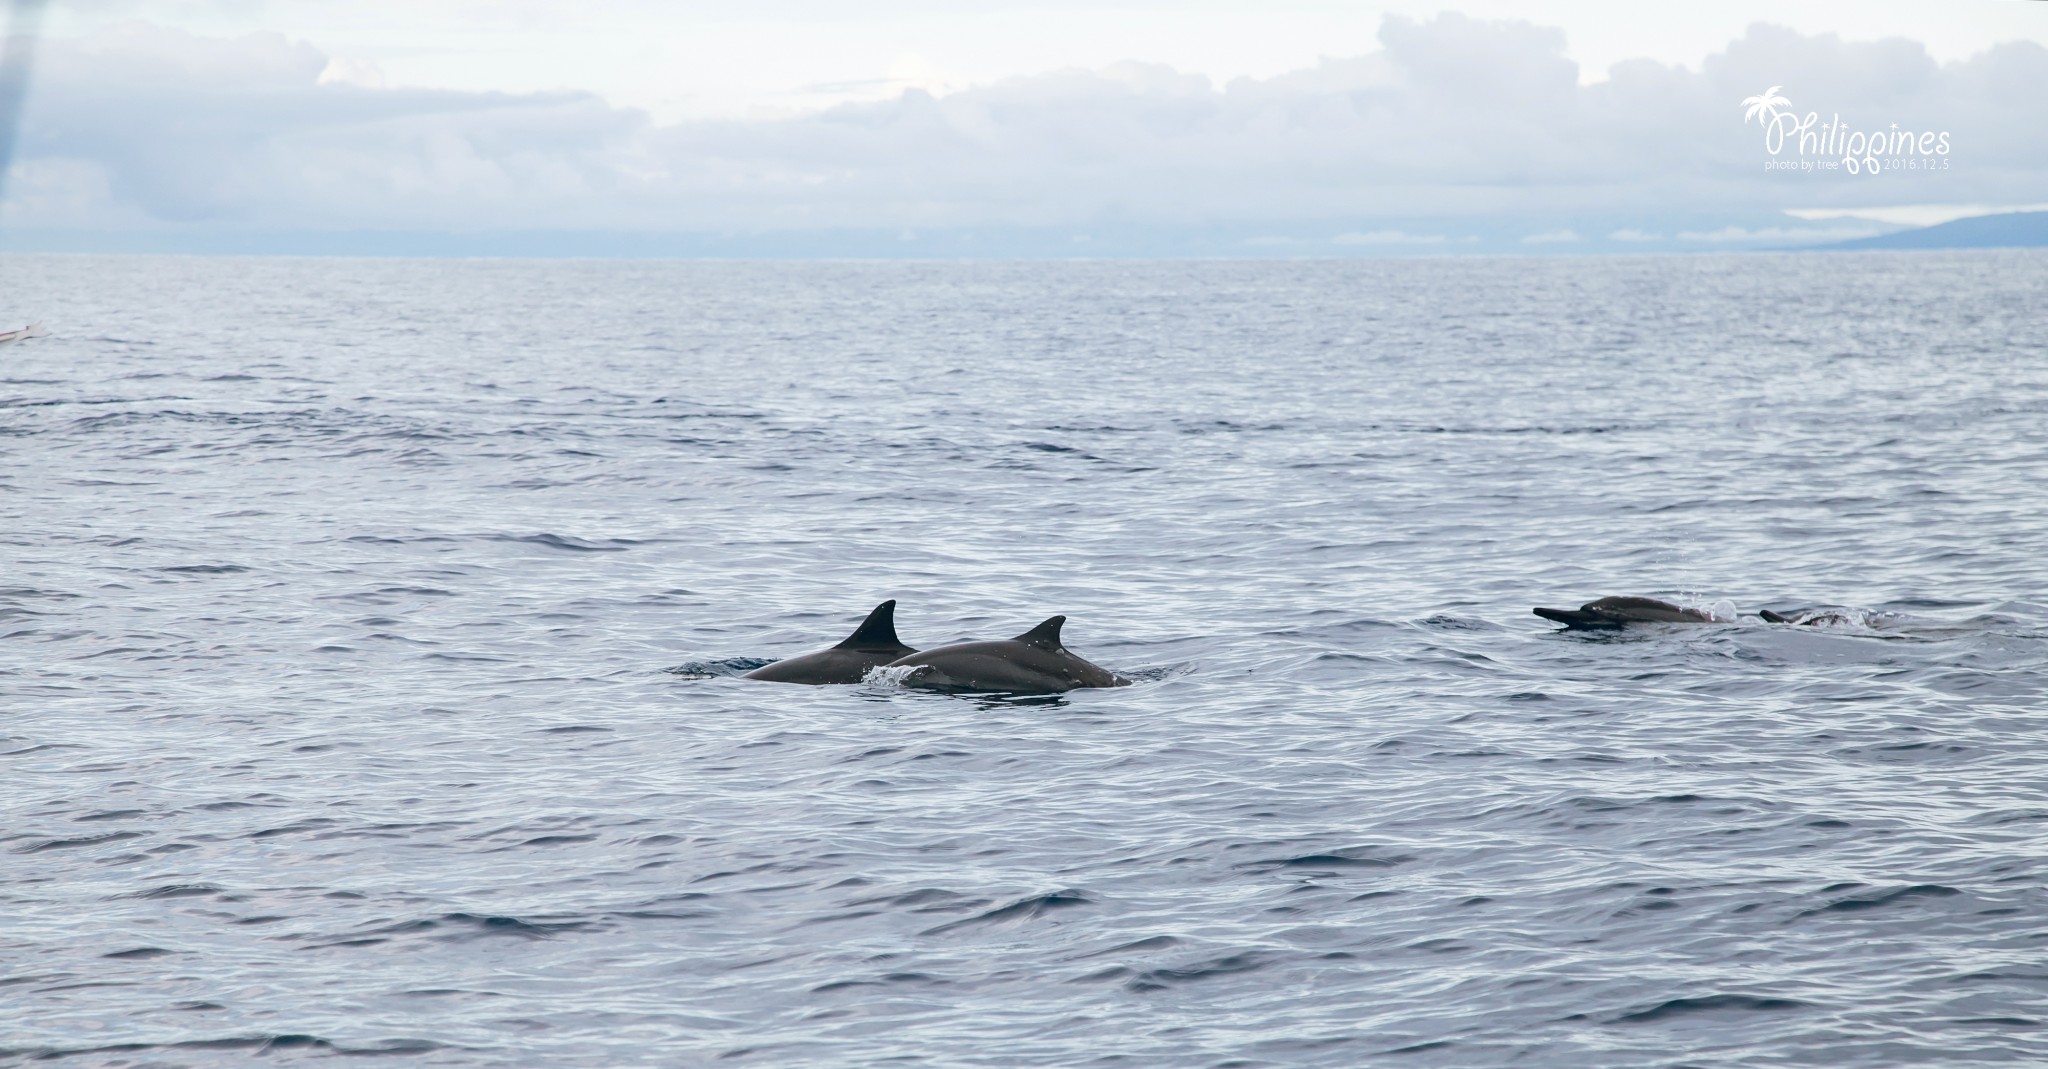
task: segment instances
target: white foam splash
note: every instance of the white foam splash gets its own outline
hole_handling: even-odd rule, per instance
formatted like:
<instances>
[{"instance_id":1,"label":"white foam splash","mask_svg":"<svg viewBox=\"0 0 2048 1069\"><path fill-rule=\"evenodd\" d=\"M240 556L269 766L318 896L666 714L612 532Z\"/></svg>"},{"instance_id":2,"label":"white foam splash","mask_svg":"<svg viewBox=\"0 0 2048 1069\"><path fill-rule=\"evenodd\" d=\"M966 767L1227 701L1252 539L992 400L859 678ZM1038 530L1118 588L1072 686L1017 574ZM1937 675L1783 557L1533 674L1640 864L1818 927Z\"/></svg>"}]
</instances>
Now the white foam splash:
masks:
<instances>
[{"instance_id":1,"label":"white foam splash","mask_svg":"<svg viewBox=\"0 0 2048 1069\"><path fill-rule=\"evenodd\" d=\"M885 665L870 669L862 678L863 685L892 688L902 688L909 677L927 667L923 665Z\"/></svg>"},{"instance_id":2,"label":"white foam splash","mask_svg":"<svg viewBox=\"0 0 2048 1069\"><path fill-rule=\"evenodd\" d=\"M1739 606L1731 599L1725 598L1710 602L1706 600L1706 595L1689 588L1681 588L1672 601L1683 608L1702 613L1715 622L1724 623L1735 622L1739 616Z\"/></svg>"}]
</instances>

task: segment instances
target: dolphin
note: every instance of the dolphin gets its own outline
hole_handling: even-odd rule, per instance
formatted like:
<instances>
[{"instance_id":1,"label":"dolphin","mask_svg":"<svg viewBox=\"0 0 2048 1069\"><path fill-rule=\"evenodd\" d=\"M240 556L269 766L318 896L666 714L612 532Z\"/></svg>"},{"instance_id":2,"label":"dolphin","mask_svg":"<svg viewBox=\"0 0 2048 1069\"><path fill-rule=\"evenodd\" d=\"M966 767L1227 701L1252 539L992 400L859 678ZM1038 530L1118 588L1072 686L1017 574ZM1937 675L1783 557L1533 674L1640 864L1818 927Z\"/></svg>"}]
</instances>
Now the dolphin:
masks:
<instances>
[{"instance_id":1,"label":"dolphin","mask_svg":"<svg viewBox=\"0 0 2048 1069\"><path fill-rule=\"evenodd\" d=\"M892 598L877 605L851 636L833 647L773 662L746 674L743 678L767 681L813 685L859 683L869 670L916 652L898 639L893 622L895 602Z\"/></svg>"},{"instance_id":2,"label":"dolphin","mask_svg":"<svg viewBox=\"0 0 2048 1069\"><path fill-rule=\"evenodd\" d=\"M1835 609L1811 608L1781 614L1767 609L1759 611L1758 616L1766 622L1791 624L1805 626L1843 626L1861 622L1847 611Z\"/></svg>"},{"instance_id":3,"label":"dolphin","mask_svg":"<svg viewBox=\"0 0 2048 1069\"><path fill-rule=\"evenodd\" d=\"M1105 688L1131 685L1131 681L1075 655L1062 646L1060 631L1067 617L1055 615L1013 639L962 643L910 654L892 662L888 667L912 667L900 680L905 686L953 692L989 692L1019 694L1059 693L1078 688Z\"/></svg>"},{"instance_id":4,"label":"dolphin","mask_svg":"<svg viewBox=\"0 0 2048 1069\"><path fill-rule=\"evenodd\" d=\"M1603 598L1587 603L1577 610L1534 607L1532 611L1538 616L1564 624L1568 629L1587 630L1618 630L1634 624L1661 623L1709 623L1720 622L1709 613L1653 598L1623 596Z\"/></svg>"},{"instance_id":5,"label":"dolphin","mask_svg":"<svg viewBox=\"0 0 2048 1069\"><path fill-rule=\"evenodd\" d=\"M48 332L44 328L41 322L37 321L19 329L0 331L0 346L10 345L20 341L47 336Z\"/></svg>"}]
</instances>

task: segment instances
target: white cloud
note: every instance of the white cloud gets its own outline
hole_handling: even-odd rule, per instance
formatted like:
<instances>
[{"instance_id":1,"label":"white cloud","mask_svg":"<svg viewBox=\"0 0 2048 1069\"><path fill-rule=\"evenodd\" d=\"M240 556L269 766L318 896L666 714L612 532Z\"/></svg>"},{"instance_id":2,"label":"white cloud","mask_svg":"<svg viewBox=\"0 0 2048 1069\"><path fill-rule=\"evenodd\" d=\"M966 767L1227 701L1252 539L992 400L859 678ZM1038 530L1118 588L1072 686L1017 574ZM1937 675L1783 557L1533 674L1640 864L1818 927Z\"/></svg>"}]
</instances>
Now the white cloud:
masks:
<instances>
[{"instance_id":1,"label":"white cloud","mask_svg":"<svg viewBox=\"0 0 2048 1069\"><path fill-rule=\"evenodd\" d=\"M373 62L342 57L336 57L329 60L316 80L317 85L349 85L373 89L386 89L387 80L382 68Z\"/></svg>"},{"instance_id":2,"label":"white cloud","mask_svg":"<svg viewBox=\"0 0 2048 1069\"><path fill-rule=\"evenodd\" d=\"M501 93L378 87L382 66L267 33L223 40L132 22L46 48L6 213L13 227L160 225L448 230L804 231L864 228L883 233L1003 226L1105 234L1119 227L1241 227L1240 234L1334 234L1337 245L1424 249L1474 243L1463 220L1528 217L1574 227L1501 239L1542 245L1607 231L1619 221L1685 216L1685 242L1728 244L1816 240L1870 229L1756 227L1757 215L1820 199L1842 218L1879 218L1858 204L2024 204L2038 200L2048 169L2048 48L2014 43L1944 66L1908 40L1851 43L1759 25L1693 70L1644 61L1617 64L1606 81L1586 86L1557 29L1447 15L1426 21L1386 18L1375 50L1278 76L1222 83L1157 64L1124 63L1012 78L940 95L920 89L789 118L662 124L585 92ZM1741 122L1740 98L1785 82L1789 97L1878 122L1952 130L1957 167L1868 177L1764 174L1760 128ZM28 177L61 166L93 177L59 207L51 180ZM1632 228L1610 232L1615 241L1657 240Z\"/></svg>"},{"instance_id":3,"label":"white cloud","mask_svg":"<svg viewBox=\"0 0 2048 1069\"><path fill-rule=\"evenodd\" d=\"M1649 232L1634 228L1622 228L1611 232L1607 235L1611 240L1634 243L1643 242L1653 242L1663 240L1663 236L1657 233Z\"/></svg>"},{"instance_id":4,"label":"white cloud","mask_svg":"<svg viewBox=\"0 0 2048 1069\"><path fill-rule=\"evenodd\" d=\"M1549 244L1576 243L1583 240L1579 234L1568 228L1526 235L1520 239L1521 243L1534 245Z\"/></svg>"},{"instance_id":5,"label":"white cloud","mask_svg":"<svg viewBox=\"0 0 2048 1069\"><path fill-rule=\"evenodd\" d=\"M562 225L620 221L604 202L628 179L632 138L645 132L640 118L582 94L502 95L371 89L320 80L333 64L310 46L266 34L225 41L129 22L77 43L53 43L45 51L24 120L20 157L27 163L51 157L84 161L105 171L114 203L157 222L319 227L453 227L514 224L536 212L553 212ZM115 212L103 224L126 225Z\"/></svg>"},{"instance_id":6,"label":"white cloud","mask_svg":"<svg viewBox=\"0 0 2048 1069\"><path fill-rule=\"evenodd\" d=\"M1885 232L1879 227L1826 227L1792 228L1769 227L1750 229L1737 226L1729 226L1709 231L1681 231L1677 236L1679 241L1717 244L1798 243L1818 244L1872 236Z\"/></svg>"},{"instance_id":7,"label":"white cloud","mask_svg":"<svg viewBox=\"0 0 2048 1069\"><path fill-rule=\"evenodd\" d=\"M895 77L932 92L1068 67L1098 68L1133 57L1207 75L1220 84L1314 67L1319 56L1370 53L1384 12L1390 8L1424 21L1447 9L1484 19L1540 18L1563 29L1582 83L1604 80L1615 64L1637 58L1692 70L1759 20L1856 41L1901 38L1923 42L1940 63L1965 59L2002 40L2031 39L2048 45L2048 23L2033 4L1983 2L1943 5L1907 0L1865 0L1846 18L1840 0L1721 0L1709 5L1619 5L1607 0L1404 0L1382 4L1337 4L1324 0L1266 0L1259 4L1173 0L947 0L867 0L859 5L807 0L755 0L742 4L689 0L580 0L576 4L459 0L68 0L50 5L48 26L58 36L75 36L122 17L146 17L221 38L264 29L318 42L332 53L378 61L394 85L475 91L538 91L573 86L665 119L787 115L798 109L896 95Z\"/></svg>"},{"instance_id":8,"label":"white cloud","mask_svg":"<svg viewBox=\"0 0 2048 1069\"><path fill-rule=\"evenodd\" d=\"M1374 231L1342 233L1331 239L1333 244L1349 246L1428 245L1443 245L1451 240L1446 236L1439 234L1421 235L1411 234L1398 230L1374 230Z\"/></svg>"},{"instance_id":9,"label":"white cloud","mask_svg":"<svg viewBox=\"0 0 2048 1069\"><path fill-rule=\"evenodd\" d=\"M10 170L7 201L0 208L0 224L10 228L30 225L47 228L87 228L120 225L132 228L150 226L152 221L132 203L125 203L114 194L112 177L106 166L92 160L57 156L47 156L16 163Z\"/></svg>"}]
</instances>

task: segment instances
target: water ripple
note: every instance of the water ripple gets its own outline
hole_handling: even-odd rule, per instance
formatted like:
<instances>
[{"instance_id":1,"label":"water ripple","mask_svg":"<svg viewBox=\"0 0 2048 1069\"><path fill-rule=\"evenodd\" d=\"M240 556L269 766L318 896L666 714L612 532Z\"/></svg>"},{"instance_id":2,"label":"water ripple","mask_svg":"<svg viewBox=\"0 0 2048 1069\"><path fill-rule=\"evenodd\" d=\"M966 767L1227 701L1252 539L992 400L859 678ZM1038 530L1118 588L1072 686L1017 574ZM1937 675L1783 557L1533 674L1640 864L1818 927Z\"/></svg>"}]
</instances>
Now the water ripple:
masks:
<instances>
[{"instance_id":1,"label":"water ripple","mask_svg":"<svg viewBox=\"0 0 2048 1069\"><path fill-rule=\"evenodd\" d=\"M2048 482L2047 262L2036 252L1206 264L657 264L0 257L0 288L53 332L7 351L1 464L0 733L6 1022L0 1062L179 1065L375 1056L439 1065L769 1064L1483 1066L2013 1065L2043 1061L2044 764L2036 740L2048 687L2048 533L2029 491ZM913 647L1008 635L1063 612L1070 646L1137 685L1042 698L949 697L887 685L791 688L737 678L769 661L834 643L885 597ZM1614 593L1826 616L1596 635L1562 634L1527 610Z\"/></svg>"}]
</instances>

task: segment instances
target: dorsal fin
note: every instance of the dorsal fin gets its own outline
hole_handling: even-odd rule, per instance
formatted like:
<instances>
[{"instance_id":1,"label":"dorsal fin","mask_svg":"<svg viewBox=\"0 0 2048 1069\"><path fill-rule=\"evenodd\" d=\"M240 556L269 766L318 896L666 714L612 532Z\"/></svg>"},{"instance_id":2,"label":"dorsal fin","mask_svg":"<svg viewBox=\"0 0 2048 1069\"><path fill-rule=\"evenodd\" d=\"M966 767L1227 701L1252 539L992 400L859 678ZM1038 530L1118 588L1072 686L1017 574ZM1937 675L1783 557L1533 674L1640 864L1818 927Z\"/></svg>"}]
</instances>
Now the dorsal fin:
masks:
<instances>
[{"instance_id":1,"label":"dorsal fin","mask_svg":"<svg viewBox=\"0 0 2048 1069\"><path fill-rule=\"evenodd\" d=\"M1056 615L1044 621L1027 632L1015 637L1016 641L1051 651L1056 651L1062 649L1060 631L1067 617L1061 615Z\"/></svg>"},{"instance_id":2,"label":"dorsal fin","mask_svg":"<svg viewBox=\"0 0 2048 1069\"><path fill-rule=\"evenodd\" d=\"M893 621L894 599L889 599L876 606L852 635L840 643L834 648L851 649L893 648L904 646L897 637Z\"/></svg>"}]
</instances>

